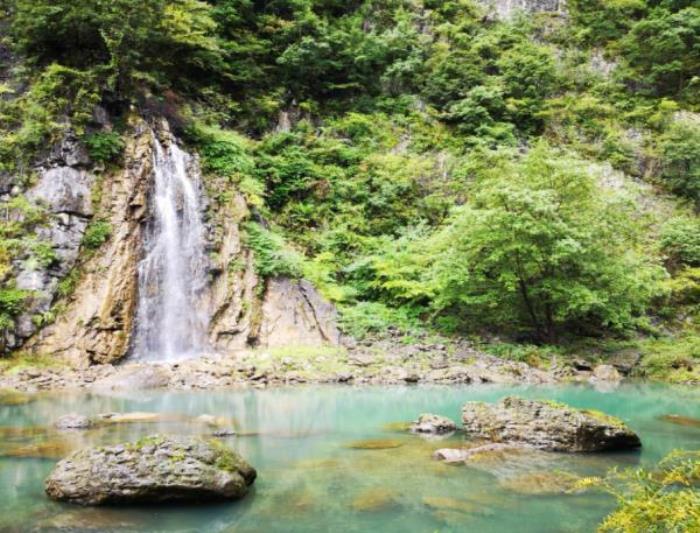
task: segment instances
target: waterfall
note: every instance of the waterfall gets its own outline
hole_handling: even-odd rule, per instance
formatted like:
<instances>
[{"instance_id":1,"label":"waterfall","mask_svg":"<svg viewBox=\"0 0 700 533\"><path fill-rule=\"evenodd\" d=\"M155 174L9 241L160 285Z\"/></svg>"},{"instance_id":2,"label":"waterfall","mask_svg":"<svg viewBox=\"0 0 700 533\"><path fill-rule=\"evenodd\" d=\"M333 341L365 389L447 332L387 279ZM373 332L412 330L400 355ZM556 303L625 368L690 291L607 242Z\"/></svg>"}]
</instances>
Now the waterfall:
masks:
<instances>
[{"instance_id":1,"label":"waterfall","mask_svg":"<svg viewBox=\"0 0 700 533\"><path fill-rule=\"evenodd\" d=\"M205 253L205 230L202 220L199 167L196 161L172 142L164 146L154 135L153 146L154 186L150 203L151 218L148 223L143 243L144 255L138 266L139 295L133 349L134 358L145 360L175 360L197 355L206 347L207 316L201 301L207 281L207 259Z\"/></svg>"}]
</instances>

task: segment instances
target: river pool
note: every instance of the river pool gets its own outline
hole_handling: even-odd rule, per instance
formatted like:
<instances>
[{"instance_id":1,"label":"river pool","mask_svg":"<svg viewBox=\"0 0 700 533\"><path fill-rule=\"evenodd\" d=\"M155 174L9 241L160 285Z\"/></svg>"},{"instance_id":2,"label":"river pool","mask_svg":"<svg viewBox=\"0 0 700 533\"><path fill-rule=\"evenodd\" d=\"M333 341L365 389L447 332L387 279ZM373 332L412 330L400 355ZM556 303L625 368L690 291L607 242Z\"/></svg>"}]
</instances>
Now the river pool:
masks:
<instances>
[{"instance_id":1,"label":"river pool","mask_svg":"<svg viewBox=\"0 0 700 533\"><path fill-rule=\"evenodd\" d=\"M27 404L0 407L0 531L47 531L270 532L351 531L412 532L459 531L500 532L590 532L615 503L607 496L595 493L569 494L543 493L537 476L547 472L568 472L580 475L599 474L614 466L626 467L653 463L673 449L700 449L700 428L673 424L658 418L665 414L700 417L700 389L641 384L626 384L609 391L573 385L551 387L457 386L356 387L344 386L318 386L257 390L190 392L141 391L108 395L88 394L47 394ZM244 500L232 503L143 507L84 508L48 501L43 492L43 481L58 457L82 445L120 442L151 434L207 434L206 426L175 415L171 421L118 424L90 431L59 432L46 430L60 415L139 411L194 416L205 414L234 419L239 436L224 438L259 470L255 486ZM515 460L497 459L473 467L444 465L431 459L432 450L459 445L463 437L456 435L439 442L399 432L393 423L412 420L425 411L459 420L460 406L467 400L495 401L509 394L562 401L577 407L597 409L620 417L640 435L644 447L638 452L575 455L545 454Z\"/></svg>"}]
</instances>

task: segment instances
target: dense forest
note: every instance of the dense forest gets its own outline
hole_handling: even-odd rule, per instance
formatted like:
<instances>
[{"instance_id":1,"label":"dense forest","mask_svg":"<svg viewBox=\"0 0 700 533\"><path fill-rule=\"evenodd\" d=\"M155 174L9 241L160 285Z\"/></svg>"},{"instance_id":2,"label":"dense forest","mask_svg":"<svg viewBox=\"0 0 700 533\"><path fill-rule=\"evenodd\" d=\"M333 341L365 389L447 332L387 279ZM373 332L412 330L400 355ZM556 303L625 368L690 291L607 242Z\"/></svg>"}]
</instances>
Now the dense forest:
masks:
<instances>
[{"instance_id":1,"label":"dense forest","mask_svg":"<svg viewBox=\"0 0 700 533\"><path fill-rule=\"evenodd\" d=\"M181 138L200 153L205 171L244 193L253 214L245 225L246 244L256 252L256 268L262 276L287 275L311 280L339 307L345 330L358 338L383 335L388 329L481 339L500 356L532 360L583 349L610 351L632 347L641 351L649 372L683 381L698 379L700 267L700 62L700 9L694 0L570 0L560 12L516 12L500 18L484 2L416 0L365 1L305 0L166 0L4 1L2 10L0 171L6 183L0 245L0 322L7 330L30 294L13 286L13 265L18 261L53 262L52 251L34 234L44 215L19 194L32 180L32 160L69 130L85 143L93 160L105 168L119 164L129 113L166 117ZM97 248L110 236L109 224L96 218L86 232L83 248ZM107 131L93 118L96 105L112 116L114 126ZM219 187L209 192L216 202L227 202L228 191Z\"/></svg>"},{"instance_id":2,"label":"dense forest","mask_svg":"<svg viewBox=\"0 0 700 533\"><path fill-rule=\"evenodd\" d=\"M549 527L560 519L568 531L589 530L593 516L605 516L601 531L696 531L700 524L699 466L697 447L697 385L700 381L700 0L0 0L0 406L0 494L21 530L63 507L45 507L28 488L50 469L25 458L59 460L88 442L106 444L126 433L132 443L78 453L59 463L44 485L50 499L88 504L244 497L257 470L217 441L179 441L118 428L164 423L199 436L230 438L259 464L266 484L236 516L209 509L213 531L362 526L389 531L408 515L412 530L506 525L521 512ZM119 485L128 461L147 482L186 459L201 469L193 486L172 488L170 477L145 496ZM283 321L278 344L305 327L274 314L312 314L313 350L275 352L261 342L264 320ZM264 396L258 388L299 383L400 385L410 391L313 389ZM206 514L153 514L144 506L133 515L160 532L197 520L192 530L206 530ZM194 360L140 359L162 339L168 347L192 332L199 334ZM124 390L236 388L245 390L226 396L120 396ZM456 409L465 398L492 401L462 404L462 427L439 415L424 414L414 423L392 422L419 413L428 399L440 410ZM616 498L618 509L591 497L581 507L571 496L593 488ZM109 525L110 515L68 515L63 524ZM412 395L414 384L462 385L487 383L502 389L428 388ZM88 393L54 402L41 394L74 386ZM199 320L199 294L208 283L210 319ZM168 178L168 212L160 214L156 189ZM74 480L74 458L102 476ZM416 433L449 439L458 448L439 449ZM65 430L98 430L79 443L59 433ZM673 384L634 383L615 391L623 375ZM148 247L171 246L155 260L150 280ZM169 301L166 280L184 281ZM482 471L446 469L437 459ZM531 399L524 383L550 399ZM563 475L561 467L578 466L577 476ZM521 476L499 478L505 465ZM533 448L539 455L519 474ZM339 443L350 434L365 440Z\"/></svg>"}]
</instances>

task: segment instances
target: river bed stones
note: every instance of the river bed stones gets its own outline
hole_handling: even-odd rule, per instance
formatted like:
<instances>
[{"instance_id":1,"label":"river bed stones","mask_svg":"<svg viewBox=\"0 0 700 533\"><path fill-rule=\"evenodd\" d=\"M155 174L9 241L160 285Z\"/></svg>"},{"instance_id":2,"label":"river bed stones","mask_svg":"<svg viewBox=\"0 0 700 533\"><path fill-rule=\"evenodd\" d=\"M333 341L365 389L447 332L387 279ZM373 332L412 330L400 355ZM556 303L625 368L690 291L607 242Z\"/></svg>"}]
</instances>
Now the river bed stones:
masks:
<instances>
[{"instance_id":1,"label":"river bed stones","mask_svg":"<svg viewBox=\"0 0 700 533\"><path fill-rule=\"evenodd\" d=\"M528 400L516 397L508 397L495 404L489 404L481 402L468 402L463 406L462 417L465 432L471 437L499 443L518 443L549 451L574 452L590 452L636 448L641 446L640 438L619 419L596 411L576 409L557 402L542 400Z\"/></svg>"},{"instance_id":2,"label":"river bed stones","mask_svg":"<svg viewBox=\"0 0 700 533\"><path fill-rule=\"evenodd\" d=\"M54 427L59 430L78 430L89 429L94 426L94 421L87 416L73 413L65 415L58 418L54 424Z\"/></svg>"},{"instance_id":3,"label":"river bed stones","mask_svg":"<svg viewBox=\"0 0 700 533\"><path fill-rule=\"evenodd\" d=\"M661 420L674 424L687 427L691 427L700 428L700 418L696 418L685 416L678 415L674 414L667 414L657 417Z\"/></svg>"},{"instance_id":4,"label":"river bed stones","mask_svg":"<svg viewBox=\"0 0 700 533\"><path fill-rule=\"evenodd\" d=\"M97 505L117 503L157 503L171 501L201 501L238 499L244 496L256 477L256 470L234 451L215 440L206 440L199 438L174 438L159 436L152 436L130 443L83 449L72 454L58 463L45 481L45 490L48 496L55 500L86 505Z\"/></svg>"},{"instance_id":5,"label":"river bed stones","mask_svg":"<svg viewBox=\"0 0 700 533\"><path fill-rule=\"evenodd\" d=\"M499 452L515 450L520 448L519 446L499 443L493 443L469 448L444 448L436 450L432 455L433 459L439 460L448 463L460 463L468 460L481 454L487 454L495 452Z\"/></svg>"},{"instance_id":6,"label":"river bed stones","mask_svg":"<svg viewBox=\"0 0 700 533\"><path fill-rule=\"evenodd\" d=\"M453 433L457 428L455 422L448 418L433 414L422 414L416 421L411 424L409 430L413 433L443 435Z\"/></svg>"}]
</instances>

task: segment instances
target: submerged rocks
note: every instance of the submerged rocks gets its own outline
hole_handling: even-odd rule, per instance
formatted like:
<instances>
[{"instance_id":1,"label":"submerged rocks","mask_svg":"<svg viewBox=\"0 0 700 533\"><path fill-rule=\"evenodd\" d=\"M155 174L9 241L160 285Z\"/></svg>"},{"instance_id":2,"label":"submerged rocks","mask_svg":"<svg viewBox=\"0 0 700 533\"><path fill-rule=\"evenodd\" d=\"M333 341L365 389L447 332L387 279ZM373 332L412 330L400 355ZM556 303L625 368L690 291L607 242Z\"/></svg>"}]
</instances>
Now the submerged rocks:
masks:
<instances>
[{"instance_id":1,"label":"submerged rocks","mask_svg":"<svg viewBox=\"0 0 700 533\"><path fill-rule=\"evenodd\" d=\"M441 435L454 432L457 428L455 422L448 418L432 414L421 414L417 421L416 421L411 424L409 430L414 433L431 434Z\"/></svg>"},{"instance_id":2,"label":"submerged rocks","mask_svg":"<svg viewBox=\"0 0 700 533\"><path fill-rule=\"evenodd\" d=\"M196 501L218 499L237 499L243 497L256 477L256 471L235 452L217 441L190 437L179 439L154 436L136 442L104 447L89 448L74 453L58 463L45 482L46 494L53 499L86 505L98 505L112 503L143 503L173 501Z\"/></svg>"},{"instance_id":3,"label":"submerged rocks","mask_svg":"<svg viewBox=\"0 0 700 533\"><path fill-rule=\"evenodd\" d=\"M550 451L587 452L634 448L641 446L640 438L620 420L596 411L575 409L564 404L550 401L527 400L516 397L508 397L494 405L478 402L469 402L463 406L462 417L465 430L469 436L504 443L519 443Z\"/></svg>"},{"instance_id":4,"label":"submerged rocks","mask_svg":"<svg viewBox=\"0 0 700 533\"><path fill-rule=\"evenodd\" d=\"M58 418L54 424L54 428L61 430L82 430L91 428L94 424L93 420L86 416L73 413L65 415Z\"/></svg>"},{"instance_id":5,"label":"submerged rocks","mask_svg":"<svg viewBox=\"0 0 700 533\"><path fill-rule=\"evenodd\" d=\"M470 448L445 448L436 450L432 455L433 459L439 460L449 463L455 463L464 462L472 458L482 454L497 453L519 449L520 447L516 445L494 443L492 444L487 444Z\"/></svg>"}]
</instances>

